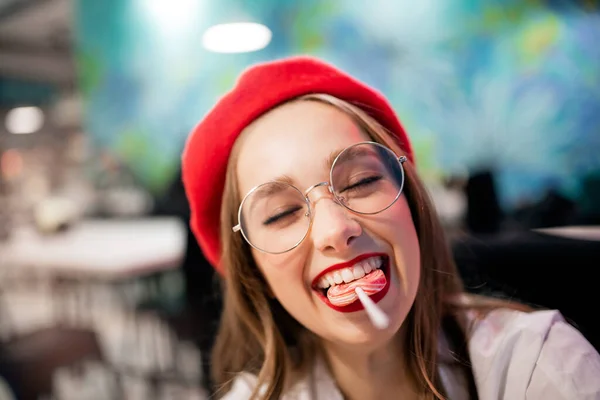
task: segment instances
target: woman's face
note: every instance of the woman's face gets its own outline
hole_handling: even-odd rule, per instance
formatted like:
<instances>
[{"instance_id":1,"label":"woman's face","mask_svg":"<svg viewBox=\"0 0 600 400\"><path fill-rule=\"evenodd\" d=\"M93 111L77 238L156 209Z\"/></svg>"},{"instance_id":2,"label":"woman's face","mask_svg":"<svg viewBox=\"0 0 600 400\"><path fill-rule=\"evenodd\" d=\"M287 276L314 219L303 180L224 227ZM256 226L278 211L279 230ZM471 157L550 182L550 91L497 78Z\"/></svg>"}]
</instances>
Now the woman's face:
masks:
<instances>
[{"instance_id":1,"label":"woman's face","mask_svg":"<svg viewBox=\"0 0 600 400\"><path fill-rule=\"evenodd\" d=\"M378 346L389 340L400 328L414 302L420 275L420 256L418 239L407 202L403 195L388 209L373 215L354 214L336 202L326 187L319 187L309 192L313 219L310 231L299 246L283 254L269 254L253 249L253 255L270 288L272 294L293 317L307 328L324 339L342 345ZM302 192L317 183L329 181L328 158L353 144L370 140L345 113L332 106L313 101L298 101L283 105L267 113L248 127L241 140L236 171L240 192L244 195L255 186L284 176ZM390 326L383 331L375 330L358 300L348 305L337 306L327 298L327 290L338 289L339 298L353 295L340 279L360 287L363 280L366 288L382 289L371 297L390 318ZM324 280L330 282L329 289L318 286ZM348 277L349 272L356 275Z\"/></svg>"}]
</instances>

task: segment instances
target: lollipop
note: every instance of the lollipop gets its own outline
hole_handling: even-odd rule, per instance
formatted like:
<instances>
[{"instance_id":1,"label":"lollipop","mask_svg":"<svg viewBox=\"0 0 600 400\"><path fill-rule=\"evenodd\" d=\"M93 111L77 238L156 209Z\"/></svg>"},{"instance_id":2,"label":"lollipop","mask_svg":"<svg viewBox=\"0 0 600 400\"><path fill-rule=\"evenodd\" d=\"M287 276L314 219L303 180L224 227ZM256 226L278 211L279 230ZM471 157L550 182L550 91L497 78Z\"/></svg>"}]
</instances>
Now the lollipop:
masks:
<instances>
[{"instance_id":1,"label":"lollipop","mask_svg":"<svg viewBox=\"0 0 600 400\"><path fill-rule=\"evenodd\" d=\"M332 304L336 306L343 306L348 305L359 299L355 291L357 288L361 288L366 295L370 296L380 291L385 287L387 280L384 273L380 269L376 269L363 277L352 282L335 285L329 288L327 292L327 297Z\"/></svg>"}]
</instances>

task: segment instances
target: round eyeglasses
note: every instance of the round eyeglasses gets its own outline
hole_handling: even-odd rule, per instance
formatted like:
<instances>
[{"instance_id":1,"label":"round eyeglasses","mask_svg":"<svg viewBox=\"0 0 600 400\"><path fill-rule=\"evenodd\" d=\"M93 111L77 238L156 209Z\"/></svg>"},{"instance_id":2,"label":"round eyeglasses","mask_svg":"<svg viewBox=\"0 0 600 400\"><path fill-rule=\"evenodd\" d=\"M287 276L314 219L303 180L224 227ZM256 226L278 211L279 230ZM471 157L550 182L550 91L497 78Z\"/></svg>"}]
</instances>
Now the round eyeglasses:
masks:
<instances>
[{"instance_id":1,"label":"round eyeglasses","mask_svg":"<svg viewBox=\"0 0 600 400\"><path fill-rule=\"evenodd\" d=\"M372 142L362 142L348 147L338 154L332 163L329 182L322 182L314 185L302 192L290 183L279 181L266 182L251 189L241 202L238 212L238 224L232 228L234 232L240 231L245 239L251 246L260 251L273 254L280 254L292 250L302 242L309 232L312 221L311 202L307 195L317 187L326 186L336 202L355 214L377 214L392 206L401 195L404 183L404 171L402 165L408 159L404 156L398 157L392 150L378 143Z\"/></svg>"}]
</instances>

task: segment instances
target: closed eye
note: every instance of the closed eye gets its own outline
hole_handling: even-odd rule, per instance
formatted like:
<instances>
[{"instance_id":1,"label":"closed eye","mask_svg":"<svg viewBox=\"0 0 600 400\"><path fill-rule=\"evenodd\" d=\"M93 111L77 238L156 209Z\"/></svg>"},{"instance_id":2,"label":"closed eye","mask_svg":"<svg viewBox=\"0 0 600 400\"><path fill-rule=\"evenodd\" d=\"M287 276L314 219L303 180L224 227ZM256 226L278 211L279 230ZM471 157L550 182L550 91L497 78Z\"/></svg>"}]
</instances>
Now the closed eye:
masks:
<instances>
[{"instance_id":1,"label":"closed eye","mask_svg":"<svg viewBox=\"0 0 600 400\"><path fill-rule=\"evenodd\" d=\"M365 187L382 179L382 176L380 176L374 175L376 176L372 176L364 178L355 183L344 188L340 193L343 193L347 191L351 191L356 189L360 189L361 187Z\"/></svg>"},{"instance_id":2,"label":"closed eye","mask_svg":"<svg viewBox=\"0 0 600 400\"><path fill-rule=\"evenodd\" d=\"M302 209L303 207L300 206L296 206L268 218L263 222L263 225L267 226L278 222L291 215L292 215Z\"/></svg>"}]
</instances>

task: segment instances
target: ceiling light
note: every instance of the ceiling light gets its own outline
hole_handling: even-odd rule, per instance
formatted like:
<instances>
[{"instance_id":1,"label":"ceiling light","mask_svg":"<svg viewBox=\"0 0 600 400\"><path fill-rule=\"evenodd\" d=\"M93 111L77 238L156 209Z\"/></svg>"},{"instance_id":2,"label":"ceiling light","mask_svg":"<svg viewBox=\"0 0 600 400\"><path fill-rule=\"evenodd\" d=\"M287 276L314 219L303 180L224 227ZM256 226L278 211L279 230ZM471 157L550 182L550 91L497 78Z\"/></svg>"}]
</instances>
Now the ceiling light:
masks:
<instances>
[{"instance_id":1,"label":"ceiling light","mask_svg":"<svg viewBox=\"0 0 600 400\"><path fill-rule=\"evenodd\" d=\"M191 30L200 21L202 16L206 13L204 7L206 2L197 0L134 0L138 7L137 11L141 17L146 17L148 26L152 26L154 40L164 37L167 41L175 37L183 38L190 34Z\"/></svg>"},{"instance_id":2,"label":"ceiling light","mask_svg":"<svg viewBox=\"0 0 600 400\"><path fill-rule=\"evenodd\" d=\"M272 34L268 27L262 24L245 22L243 23L231 23L215 25L206 30L202 39L203 45L207 50L220 53L240 53L256 51L265 48L271 40Z\"/></svg>"},{"instance_id":3,"label":"ceiling light","mask_svg":"<svg viewBox=\"0 0 600 400\"><path fill-rule=\"evenodd\" d=\"M41 109L37 107L19 107L11 110L6 114L5 124L7 131L13 134L29 134L40 130L43 125L44 119L44 115Z\"/></svg>"}]
</instances>

